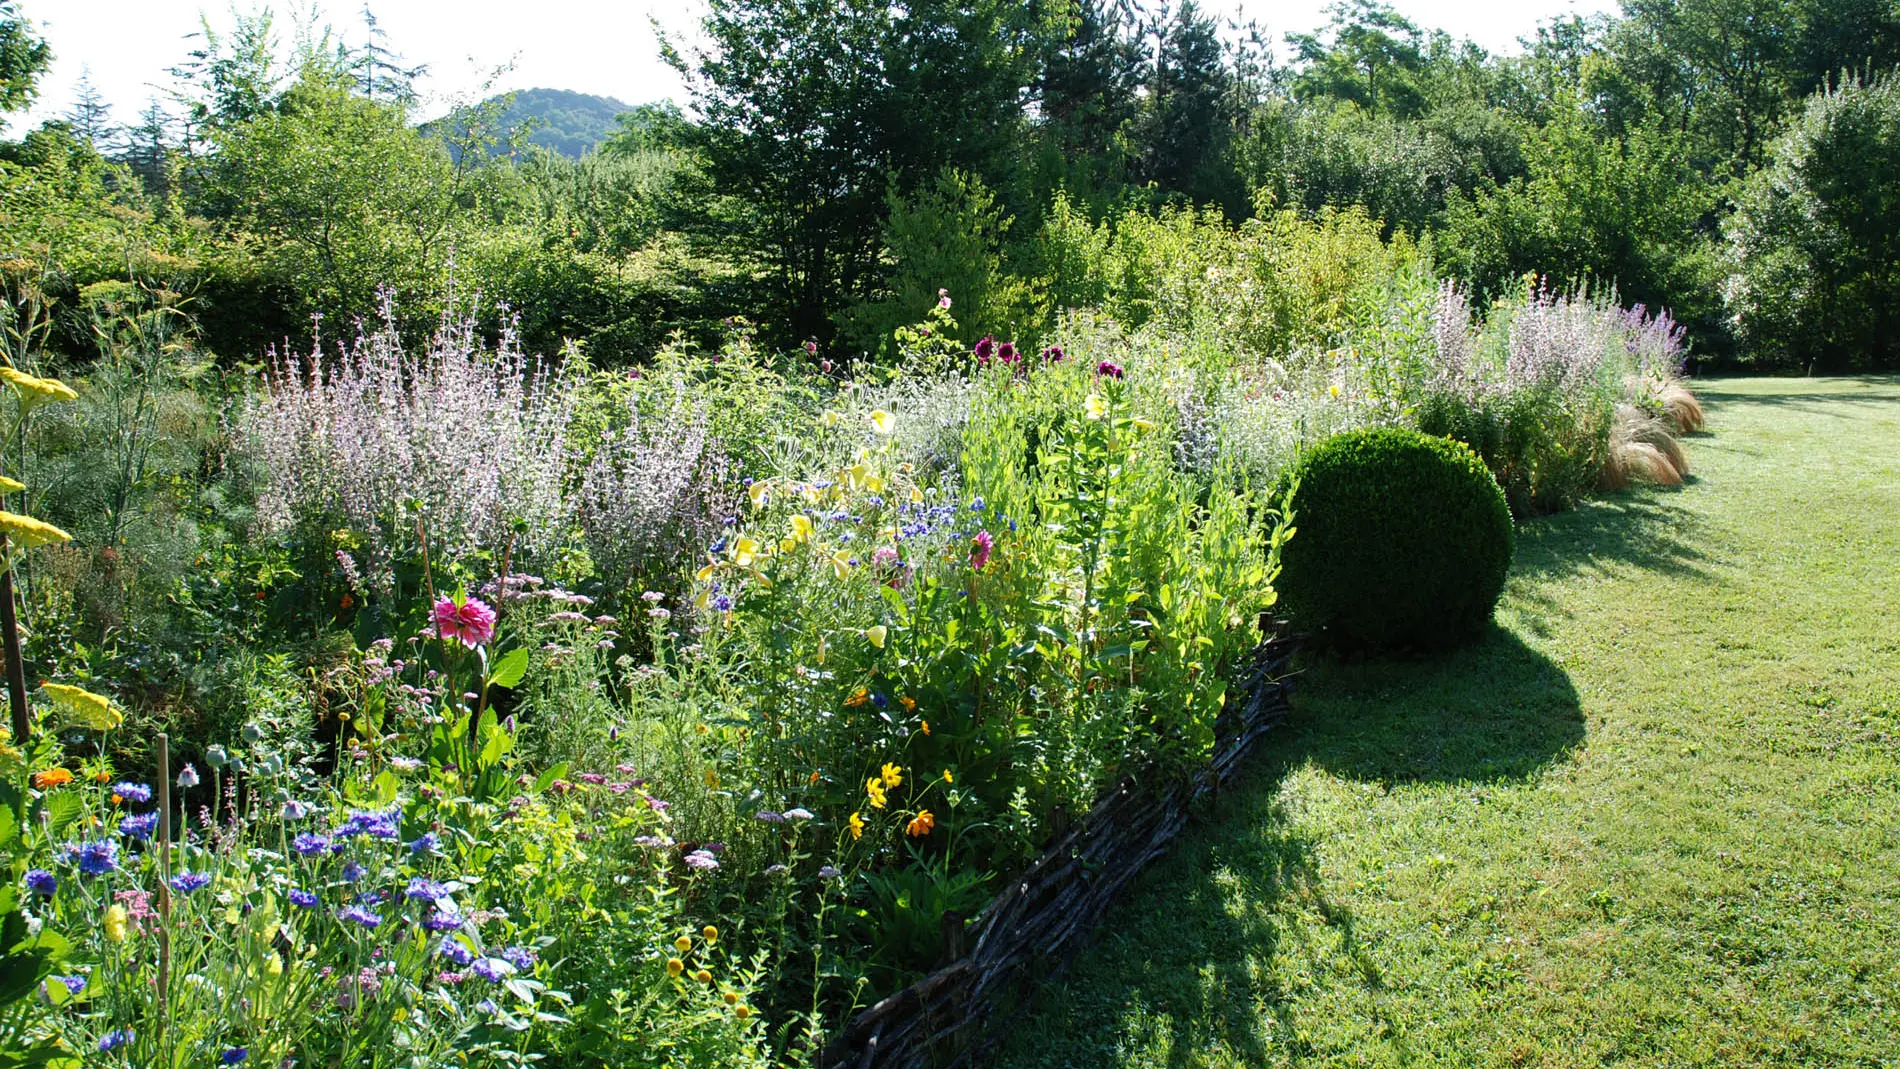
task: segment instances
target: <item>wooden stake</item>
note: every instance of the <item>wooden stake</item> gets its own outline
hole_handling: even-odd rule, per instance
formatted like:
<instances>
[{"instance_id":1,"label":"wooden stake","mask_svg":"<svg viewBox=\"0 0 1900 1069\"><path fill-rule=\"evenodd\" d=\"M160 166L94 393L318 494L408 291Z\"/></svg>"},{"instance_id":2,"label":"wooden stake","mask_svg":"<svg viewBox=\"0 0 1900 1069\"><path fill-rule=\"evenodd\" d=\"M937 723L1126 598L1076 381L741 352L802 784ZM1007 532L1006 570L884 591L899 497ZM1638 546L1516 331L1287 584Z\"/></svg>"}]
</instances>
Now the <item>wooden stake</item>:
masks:
<instances>
[{"instance_id":1,"label":"wooden stake","mask_svg":"<svg viewBox=\"0 0 1900 1069\"><path fill-rule=\"evenodd\" d=\"M11 712L11 733L16 744L23 744L28 738L30 726L24 665L20 647L18 621L15 603L12 567L10 561L10 541L4 534L0 537L0 579L0 638L6 662L7 685Z\"/></svg>"},{"instance_id":2,"label":"wooden stake","mask_svg":"<svg viewBox=\"0 0 1900 1069\"><path fill-rule=\"evenodd\" d=\"M162 1035L166 1016L170 960L169 927L171 909L169 875L170 844L171 840L169 746L167 733L157 735L158 764L156 785L159 817L158 839L160 872L157 891L159 916L158 939L157 1013L158 1030Z\"/></svg>"}]
</instances>

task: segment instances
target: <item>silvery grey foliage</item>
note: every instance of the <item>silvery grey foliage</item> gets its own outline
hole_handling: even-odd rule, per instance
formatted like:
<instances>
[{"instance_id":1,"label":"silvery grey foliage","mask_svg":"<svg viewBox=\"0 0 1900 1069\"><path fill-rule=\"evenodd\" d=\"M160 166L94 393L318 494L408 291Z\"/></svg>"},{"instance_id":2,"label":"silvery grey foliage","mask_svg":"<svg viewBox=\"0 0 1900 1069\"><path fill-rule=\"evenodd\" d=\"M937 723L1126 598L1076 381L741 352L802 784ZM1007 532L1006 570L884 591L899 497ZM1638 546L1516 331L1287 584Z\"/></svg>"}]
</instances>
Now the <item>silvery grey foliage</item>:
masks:
<instances>
[{"instance_id":1,"label":"silvery grey foliage","mask_svg":"<svg viewBox=\"0 0 1900 1069\"><path fill-rule=\"evenodd\" d=\"M657 415L642 416L637 396L629 398L626 425L607 430L582 474L574 496L578 522L595 568L610 585L619 587L695 545L710 541L727 472L725 457L709 434L703 405L695 405L683 383L675 383L672 396Z\"/></svg>"}]
</instances>

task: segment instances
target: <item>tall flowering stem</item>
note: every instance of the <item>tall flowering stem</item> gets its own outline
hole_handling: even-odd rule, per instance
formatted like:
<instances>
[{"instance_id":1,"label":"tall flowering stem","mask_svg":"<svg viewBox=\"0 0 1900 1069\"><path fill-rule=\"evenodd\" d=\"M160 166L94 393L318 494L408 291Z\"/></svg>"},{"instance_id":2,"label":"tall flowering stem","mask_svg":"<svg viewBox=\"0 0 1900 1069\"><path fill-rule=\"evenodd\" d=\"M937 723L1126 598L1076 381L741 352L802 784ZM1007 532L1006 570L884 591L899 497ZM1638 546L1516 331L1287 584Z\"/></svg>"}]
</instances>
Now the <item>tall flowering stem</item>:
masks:
<instances>
[{"instance_id":1,"label":"tall flowering stem","mask_svg":"<svg viewBox=\"0 0 1900 1069\"><path fill-rule=\"evenodd\" d=\"M13 578L11 543L6 535L0 534L0 579L0 636L3 643L11 717L11 733L16 743L22 743L27 739L30 729L24 668L19 637Z\"/></svg>"}]
</instances>

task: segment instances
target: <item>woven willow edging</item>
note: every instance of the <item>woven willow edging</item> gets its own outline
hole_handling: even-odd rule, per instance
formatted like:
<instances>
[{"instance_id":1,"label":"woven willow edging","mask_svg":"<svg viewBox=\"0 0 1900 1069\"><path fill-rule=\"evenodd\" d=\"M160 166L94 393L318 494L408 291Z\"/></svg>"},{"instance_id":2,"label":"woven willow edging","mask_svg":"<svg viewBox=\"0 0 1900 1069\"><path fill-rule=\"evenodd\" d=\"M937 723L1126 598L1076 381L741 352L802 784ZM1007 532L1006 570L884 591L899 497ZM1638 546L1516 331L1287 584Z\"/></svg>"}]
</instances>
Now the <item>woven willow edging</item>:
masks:
<instances>
[{"instance_id":1,"label":"woven willow edging","mask_svg":"<svg viewBox=\"0 0 1900 1069\"><path fill-rule=\"evenodd\" d=\"M1126 779L1097 804L1084 821L1064 833L967 927L954 915L946 916L945 937L950 964L860 1013L824 1051L821 1061L828 1069L952 1069L977 1063L1000 1036L1003 1026L1027 1005L1028 988L1065 968L1118 892L1146 865L1163 854L1186 824L1191 806L1230 779L1256 743L1286 711L1294 678L1287 668L1297 640L1278 636L1256 648L1243 685L1249 700L1222 728L1214 756L1204 774L1156 796ZM966 955L961 950L970 936L975 942Z\"/></svg>"}]
</instances>

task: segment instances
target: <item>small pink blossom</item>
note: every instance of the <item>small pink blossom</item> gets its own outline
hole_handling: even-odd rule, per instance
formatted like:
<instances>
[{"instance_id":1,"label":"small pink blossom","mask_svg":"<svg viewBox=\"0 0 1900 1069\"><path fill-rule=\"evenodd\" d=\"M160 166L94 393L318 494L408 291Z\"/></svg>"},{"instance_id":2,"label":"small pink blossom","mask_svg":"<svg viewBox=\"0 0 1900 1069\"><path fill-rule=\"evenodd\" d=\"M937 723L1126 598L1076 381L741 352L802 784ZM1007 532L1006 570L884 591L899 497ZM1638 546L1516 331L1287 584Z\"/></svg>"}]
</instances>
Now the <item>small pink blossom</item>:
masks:
<instances>
[{"instance_id":1,"label":"small pink blossom","mask_svg":"<svg viewBox=\"0 0 1900 1069\"><path fill-rule=\"evenodd\" d=\"M993 547L993 539L988 530L978 532L974 539L975 547L971 553L970 562L973 569L980 570L985 566L990 559Z\"/></svg>"},{"instance_id":2,"label":"small pink blossom","mask_svg":"<svg viewBox=\"0 0 1900 1069\"><path fill-rule=\"evenodd\" d=\"M433 614L437 632L441 637L454 639L469 647L484 646L493 638L497 614L488 605L476 598L468 598L459 605L453 598L443 598L435 604Z\"/></svg>"}]
</instances>

